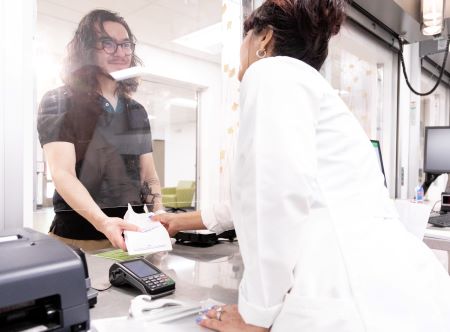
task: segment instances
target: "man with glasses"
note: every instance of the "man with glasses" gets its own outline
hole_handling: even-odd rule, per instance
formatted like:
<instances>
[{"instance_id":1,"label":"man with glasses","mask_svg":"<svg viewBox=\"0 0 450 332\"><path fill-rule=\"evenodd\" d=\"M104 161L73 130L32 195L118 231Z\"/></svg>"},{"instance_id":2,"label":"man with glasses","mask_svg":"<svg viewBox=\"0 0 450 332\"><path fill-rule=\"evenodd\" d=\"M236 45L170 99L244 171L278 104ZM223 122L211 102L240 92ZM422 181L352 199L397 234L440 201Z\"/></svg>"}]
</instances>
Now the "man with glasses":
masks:
<instances>
[{"instance_id":1,"label":"man with glasses","mask_svg":"<svg viewBox=\"0 0 450 332\"><path fill-rule=\"evenodd\" d=\"M130 96L139 86L136 78L116 82L109 73L141 64L140 59L134 54L135 38L125 20L115 13L104 10L93 10L82 19L74 36L67 48L68 52L63 75L64 86L46 93L41 102L38 119L38 132L56 189L53 198L55 216L49 233L66 243L93 250L111 246L126 249L122 234L124 230L138 230L137 227L122 221L129 202L136 212L142 212L145 203L154 211L162 210L159 180L154 167L150 126L146 110Z\"/></svg>"},{"instance_id":2,"label":"man with glasses","mask_svg":"<svg viewBox=\"0 0 450 332\"><path fill-rule=\"evenodd\" d=\"M108 37L104 37L99 40L101 47L107 54L113 55L116 53L119 46L121 47L125 55L129 56L130 55L134 52L135 46L134 42L129 41L125 41L121 43L116 43L115 41Z\"/></svg>"}]
</instances>

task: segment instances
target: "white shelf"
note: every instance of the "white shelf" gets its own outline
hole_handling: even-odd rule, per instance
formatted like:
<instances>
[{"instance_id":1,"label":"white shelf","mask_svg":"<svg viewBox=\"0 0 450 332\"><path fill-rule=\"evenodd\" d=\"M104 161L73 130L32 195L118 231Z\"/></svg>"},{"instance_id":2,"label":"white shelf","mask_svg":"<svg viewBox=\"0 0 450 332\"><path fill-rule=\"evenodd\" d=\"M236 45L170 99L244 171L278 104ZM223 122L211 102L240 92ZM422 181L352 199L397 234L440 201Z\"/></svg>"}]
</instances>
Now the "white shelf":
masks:
<instances>
[{"instance_id":1,"label":"white shelf","mask_svg":"<svg viewBox=\"0 0 450 332\"><path fill-rule=\"evenodd\" d=\"M110 74L116 81L120 81L126 79L143 76L147 74L150 74L150 69L146 67L136 66L137 67L132 67L110 73Z\"/></svg>"}]
</instances>

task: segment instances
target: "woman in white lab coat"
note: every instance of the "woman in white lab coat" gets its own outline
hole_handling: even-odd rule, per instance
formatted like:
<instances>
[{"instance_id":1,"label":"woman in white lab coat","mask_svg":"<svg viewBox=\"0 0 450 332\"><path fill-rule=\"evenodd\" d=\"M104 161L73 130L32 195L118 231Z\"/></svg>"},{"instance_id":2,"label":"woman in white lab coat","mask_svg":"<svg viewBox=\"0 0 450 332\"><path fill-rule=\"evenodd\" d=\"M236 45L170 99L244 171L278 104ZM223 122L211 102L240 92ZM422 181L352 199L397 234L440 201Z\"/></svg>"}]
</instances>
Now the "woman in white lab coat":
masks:
<instances>
[{"instance_id":1,"label":"woman in white lab coat","mask_svg":"<svg viewBox=\"0 0 450 332\"><path fill-rule=\"evenodd\" d=\"M231 202L233 218L245 267L244 275L240 285L238 306L226 306L211 310L199 324L218 331L299 331L316 332L401 331L450 332L450 280L444 269L425 245L404 229L389 198L369 139L348 108L318 71L326 58L329 39L338 32L344 16L345 0L268 0L245 21L244 28L246 35L241 48L241 115Z\"/></svg>"}]
</instances>

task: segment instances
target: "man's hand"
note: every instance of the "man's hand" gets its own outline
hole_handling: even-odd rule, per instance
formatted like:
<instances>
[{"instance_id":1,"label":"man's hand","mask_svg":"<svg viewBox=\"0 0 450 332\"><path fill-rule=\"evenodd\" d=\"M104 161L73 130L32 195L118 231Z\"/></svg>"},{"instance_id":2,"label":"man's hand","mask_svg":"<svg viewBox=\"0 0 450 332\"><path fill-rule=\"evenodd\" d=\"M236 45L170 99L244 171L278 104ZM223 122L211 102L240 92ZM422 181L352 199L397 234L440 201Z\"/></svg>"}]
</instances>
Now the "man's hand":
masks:
<instances>
[{"instance_id":1,"label":"man's hand","mask_svg":"<svg viewBox=\"0 0 450 332\"><path fill-rule=\"evenodd\" d=\"M97 227L97 230L103 233L107 237L114 247L119 248L126 251L126 245L124 239L122 235L124 230L133 231L141 231L139 227L131 223L127 222L120 218L114 217L107 217L101 221L103 222Z\"/></svg>"}]
</instances>

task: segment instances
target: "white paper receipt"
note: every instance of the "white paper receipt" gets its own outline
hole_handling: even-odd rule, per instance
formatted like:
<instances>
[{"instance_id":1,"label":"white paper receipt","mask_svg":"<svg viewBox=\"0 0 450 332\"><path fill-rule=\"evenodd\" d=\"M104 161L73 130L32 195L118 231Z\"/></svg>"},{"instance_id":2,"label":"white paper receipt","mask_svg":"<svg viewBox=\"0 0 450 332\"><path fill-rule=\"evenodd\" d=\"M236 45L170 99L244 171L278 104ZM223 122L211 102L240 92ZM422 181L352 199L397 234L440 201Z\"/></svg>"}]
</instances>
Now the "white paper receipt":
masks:
<instances>
[{"instance_id":1,"label":"white paper receipt","mask_svg":"<svg viewBox=\"0 0 450 332\"><path fill-rule=\"evenodd\" d=\"M172 244L168 233L164 226L159 222L151 221L151 217L154 213L141 213L139 214L134 212L130 204L128 204L128 209L124 217L124 221L137 225L143 232L124 231L126 245L129 255L142 254L147 254L172 250Z\"/></svg>"}]
</instances>

